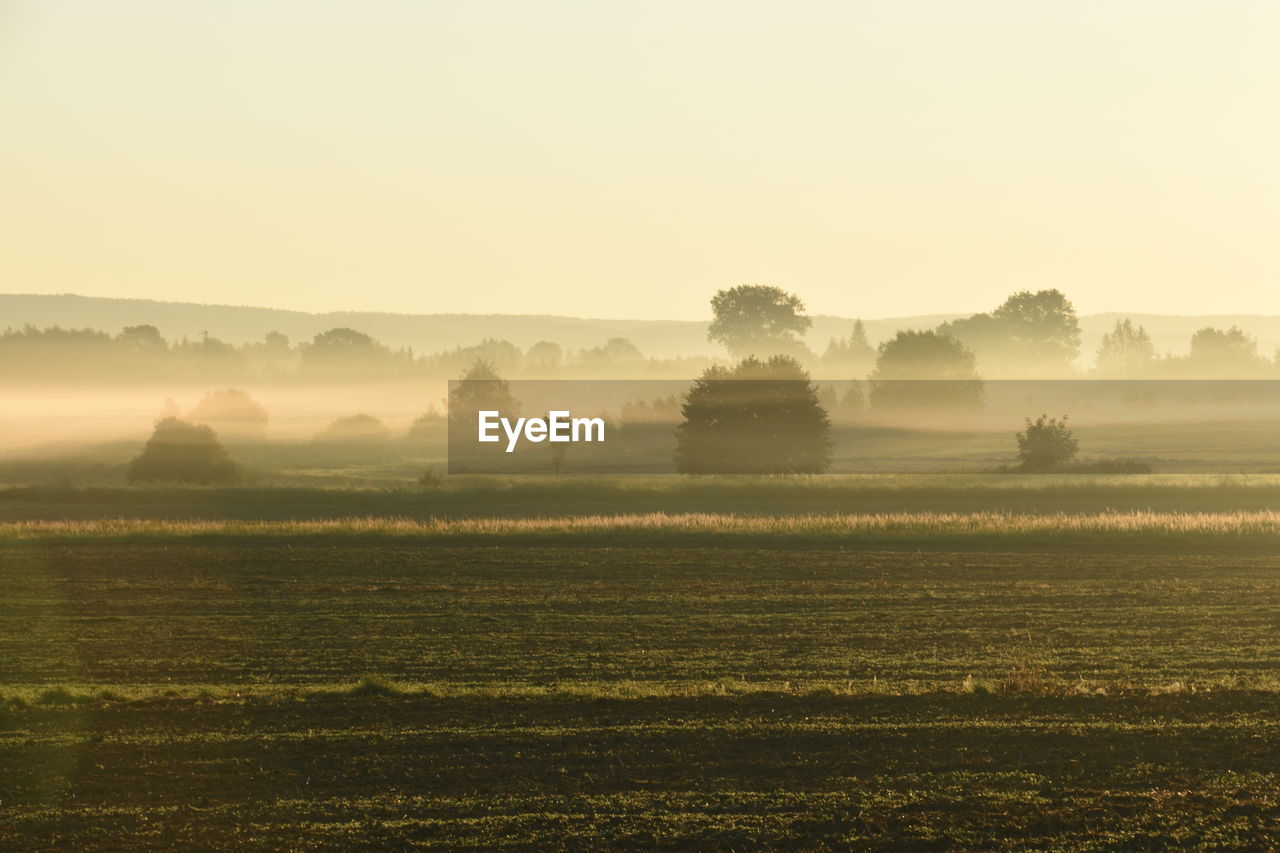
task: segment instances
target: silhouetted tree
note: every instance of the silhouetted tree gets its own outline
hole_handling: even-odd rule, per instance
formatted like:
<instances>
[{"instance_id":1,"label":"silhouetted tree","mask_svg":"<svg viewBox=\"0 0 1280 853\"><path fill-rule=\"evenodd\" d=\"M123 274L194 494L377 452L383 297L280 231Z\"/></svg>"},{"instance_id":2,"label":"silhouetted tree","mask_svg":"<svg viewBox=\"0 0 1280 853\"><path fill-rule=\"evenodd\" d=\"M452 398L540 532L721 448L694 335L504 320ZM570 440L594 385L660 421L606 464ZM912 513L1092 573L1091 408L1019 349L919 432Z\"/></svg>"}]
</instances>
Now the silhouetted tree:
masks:
<instances>
[{"instance_id":1,"label":"silhouetted tree","mask_svg":"<svg viewBox=\"0 0 1280 853\"><path fill-rule=\"evenodd\" d=\"M876 367L871 375L870 401L874 408L923 408L932 407L961 408L980 406L983 400L983 384L977 372L975 356L954 337L933 331L902 330L879 346Z\"/></svg>"},{"instance_id":2,"label":"silhouetted tree","mask_svg":"<svg viewBox=\"0 0 1280 853\"><path fill-rule=\"evenodd\" d=\"M1029 418L1025 419L1026 429L1017 435L1018 455L1021 468L1028 471L1050 471L1073 460L1078 452L1078 442L1067 425L1067 416L1057 419L1042 415L1034 421Z\"/></svg>"},{"instance_id":3,"label":"silhouetted tree","mask_svg":"<svg viewBox=\"0 0 1280 853\"><path fill-rule=\"evenodd\" d=\"M1139 325L1135 328L1131 319L1117 320L1112 332L1104 335L1096 355L1095 371L1103 376L1122 377L1131 377L1140 375L1149 369L1156 359L1156 352L1151 340L1144 327Z\"/></svg>"},{"instance_id":4,"label":"silhouetted tree","mask_svg":"<svg viewBox=\"0 0 1280 853\"><path fill-rule=\"evenodd\" d=\"M604 346L582 350L578 356L579 364L586 367L603 368L635 366L644 363L644 353L626 337L616 337L608 340Z\"/></svg>"},{"instance_id":5,"label":"silhouetted tree","mask_svg":"<svg viewBox=\"0 0 1280 853\"><path fill-rule=\"evenodd\" d=\"M112 376L119 373L119 367L112 358L119 350L118 343L106 333L90 329L66 329L56 326L40 329L27 323L20 329L9 328L0 334L0 373L15 381L38 381L52 377Z\"/></svg>"},{"instance_id":6,"label":"silhouetted tree","mask_svg":"<svg viewBox=\"0 0 1280 853\"><path fill-rule=\"evenodd\" d=\"M213 430L208 426L188 423L177 418L168 417L158 421L153 434L147 443L142 454L132 461L127 472L128 482L177 482L199 484L220 484L237 482L241 476L241 471L218 440Z\"/></svg>"},{"instance_id":7,"label":"silhouetted tree","mask_svg":"<svg viewBox=\"0 0 1280 853\"><path fill-rule=\"evenodd\" d=\"M117 342L128 351L139 354L154 355L165 353L168 349L168 344L154 325L145 324L125 327L117 337Z\"/></svg>"},{"instance_id":8,"label":"silhouetted tree","mask_svg":"<svg viewBox=\"0 0 1280 853\"><path fill-rule=\"evenodd\" d=\"M460 470L465 470L468 463L504 457L503 442L481 443L477 441L478 413L482 411L498 411L504 417L519 417L520 403L511 395L509 383L500 377L496 370L486 362L477 361L458 382L452 383L449 391L447 421L448 454L452 471L455 464L462 466Z\"/></svg>"},{"instance_id":9,"label":"silhouetted tree","mask_svg":"<svg viewBox=\"0 0 1280 853\"><path fill-rule=\"evenodd\" d=\"M459 347L438 354L432 358L433 367L438 371L447 374L462 372L478 362L483 362L495 371L509 373L518 369L522 363L523 355L519 347L506 340L488 338L475 345Z\"/></svg>"},{"instance_id":10,"label":"silhouetted tree","mask_svg":"<svg viewBox=\"0 0 1280 853\"><path fill-rule=\"evenodd\" d=\"M1257 339L1235 326L1226 331L1207 327L1199 330L1191 337L1189 361L1192 371L1201 375L1236 376L1260 373L1268 366L1265 359L1259 353Z\"/></svg>"},{"instance_id":11,"label":"silhouetted tree","mask_svg":"<svg viewBox=\"0 0 1280 853\"><path fill-rule=\"evenodd\" d=\"M682 408L684 420L677 428L676 468L679 472L695 474L783 474L820 473L827 470L831 461L830 421L807 374L795 360L785 356L774 356L764 363L751 356L732 368L713 367L704 372L686 395Z\"/></svg>"},{"instance_id":12,"label":"silhouetted tree","mask_svg":"<svg viewBox=\"0 0 1280 853\"><path fill-rule=\"evenodd\" d=\"M1019 374L1026 368L1020 362L1021 355L1006 325L988 313L981 313L942 323L936 332L956 339L975 356L976 362L997 375Z\"/></svg>"},{"instance_id":13,"label":"silhouetted tree","mask_svg":"<svg viewBox=\"0 0 1280 853\"><path fill-rule=\"evenodd\" d=\"M308 349L316 354L327 354L362 355L377 351L381 346L370 335L345 327L337 327L315 335L312 342L308 345Z\"/></svg>"},{"instance_id":14,"label":"silhouetted tree","mask_svg":"<svg viewBox=\"0 0 1280 853\"><path fill-rule=\"evenodd\" d=\"M413 363L412 351L407 350L393 351L368 335L346 327L339 327L317 334L312 341L302 347L300 371L310 378L335 379L374 375L387 375L399 372Z\"/></svg>"},{"instance_id":15,"label":"silhouetted tree","mask_svg":"<svg viewBox=\"0 0 1280 853\"><path fill-rule=\"evenodd\" d=\"M511 396L509 383L500 377L492 365L478 360L449 391L448 416L451 422L467 424L469 429L474 429L478 412L483 410L500 411L505 417L518 416L520 404Z\"/></svg>"},{"instance_id":16,"label":"silhouetted tree","mask_svg":"<svg viewBox=\"0 0 1280 853\"><path fill-rule=\"evenodd\" d=\"M1071 371L1073 361L1079 353L1080 335L1077 315L1070 301L1059 291L1055 289L1036 292L1022 291L1012 295L991 313L982 313L947 322L938 327L939 332L957 339L974 354L985 370L997 375L1030 376L1062 375Z\"/></svg>"},{"instance_id":17,"label":"silhouetted tree","mask_svg":"<svg viewBox=\"0 0 1280 853\"><path fill-rule=\"evenodd\" d=\"M1022 291L1012 295L992 313L992 317L1006 327L1012 340L1027 358L1038 365L1070 371L1072 363L1079 353L1080 343L1079 323L1074 307L1064 294L1055 289L1034 292Z\"/></svg>"},{"instance_id":18,"label":"silhouetted tree","mask_svg":"<svg viewBox=\"0 0 1280 853\"><path fill-rule=\"evenodd\" d=\"M276 331L267 332L261 342L247 344L244 348L245 354L256 374L266 377L281 378L292 375L297 370L300 358L300 352L291 347L288 336Z\"/></svg>"},{"instance_id":19,"label":"silhouetted tree","mask_svg":"<svg viewBox=\"0 0 1280 853\"><path fill-rule=\"evenodd\" d=\"M185 337L171 348L174 364L180 373L206 381L217 379L237 380L248 375L247 363L243 353L234 346L214 336L202 334L199 340L190 340Z\"/></svg>"},{"instance_id":20,"label":"silhouetted tree","mask_svg":"<svg viewBox=\"0 0 1280 853\"><path fill-rule=\"evenodd\" d=\"M805 306L800 298L777 287L764 285L743 285L717 292L711 301L713 320L708 329L708 341L722 343L734 358L752 355L763 357L772 354L798 354L807 351L798 337L810 328L812 321L802 314Z\"/></svg>"},{"instance_id":21,"label":"silhouetted tree","mask_svg":"<svg viewBox=\"0 0 1280 853\"><path fill-rule=\"evenodd\" d=\"M270 331L265 334L263 342L264 348L270 351L280 353L287 352L290 348L290 339L285 335L277 331Z\"/></svg>"},{"instance_id":22,"label":"silhouetted tree","mask_svg":"<svg viewBox=\"0 0 1280 853\"><path fill-rule=\"evenodd\" d=\"M524 368L527 373L546 375L557 375L563 365L564 355L561 346L557 343L546 341L539 341L531 346L525 354L524 363Z\"/></svg>"}]
</instances>

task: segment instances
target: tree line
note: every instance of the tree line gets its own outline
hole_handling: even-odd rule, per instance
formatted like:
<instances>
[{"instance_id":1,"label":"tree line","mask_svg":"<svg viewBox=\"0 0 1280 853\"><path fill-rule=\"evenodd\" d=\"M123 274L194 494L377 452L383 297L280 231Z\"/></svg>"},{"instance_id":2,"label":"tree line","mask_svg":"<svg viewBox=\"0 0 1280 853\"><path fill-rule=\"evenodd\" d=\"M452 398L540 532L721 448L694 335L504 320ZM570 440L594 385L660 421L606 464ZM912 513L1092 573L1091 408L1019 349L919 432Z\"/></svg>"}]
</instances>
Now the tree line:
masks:
<instances>
[{"instance_id":1,"label":"tree line","mask_svg":"<svg viewBox=\"0 0 1280 853\"><path fill-rule=\"evenodd\" d=\"M1127 319L1119 320L1103 338L1088 367L1080 367L1081 337L1078 315L1069 299L1057 289L1015 292L993 310L942 323L935 328L901 330L875 347L869 342L862 321L855 322L847 338L832 339L821 357L813 356L801 339L812 323L799 296L768 285L745 285L718 292L711 302L714 317L707 338L722 345L731 357L786 355L830 378L885 380L895 379L1060 378L1280 378L1280 350L1269 358L1260 351L1258 340L1235 326L1228 329L1205 327L1191 335L1188 355L1159 354L1145 328Z\"/></svg>"},{"instance_id":2,"label":"tree line","mask_svg":"<svg viewBox=\"0 0 1280 853\"><path fill-rule=\"evenodd\" d=\"M455 378L480 360L510 375L537 377L593 377L615 375L686 376L712 363L709 357L658 359L648 357L626 337L613 337L598 346L569 350L552 341L540 341L523 350L507 340L487 339L475 344L420 356L410 348L393 348L360 331L344 327L330 329L296 345L280 332L269 332L262 341L236 345L206 334L194 339L167 340L154 325L128 326L116 335L93 329L38 328L29 325L0 332L0 377L12 381L67 381L104 380L122 383L172 381L219 384L253 381L288 381L320 383L375 380Z\"/></svg>"},{"instance_id":3,"label":"tree line","mask_svg":"<svg viewBox=\"0 0 1280 853\"><path fill-rule=\"evenodd\" d=\"M729 358L789 356L813 375L829 379L890 380L894 379L1061 378L1280 378L1280 354L1262 354L1257 339L1238 328L1203 328L1191 336L1187 355L1159 354L1145 328L1120 319L1082 366L1080 323L1070 300L1057 289L1015 292L993 310L945 322L932 329L900 329L889 339L873 345L861 320L855 321L847 336L831 339L819 355L802 340L812 326L801 297L770 285L742 285L715 293L707 340L722 346ZM650 358L626 337L614 337L595 347L568 350L551 341L540 341L524 349L506 340L492 339L429 354L388 346L353 328L332 328L296 345L276 331L259 341L235 345L208 334L168 341L154 325L129 326L116 335L93 329L38 328L28 325L0 332L0 376L8 380L67 381L108 379L123 382L172 381L223 383L257 380L323 382L372 379L455 378L480 361L505 375L544 378L676 378L696 375L721 360L705 356L670 359Z\"/></svg>"}]
</instances>

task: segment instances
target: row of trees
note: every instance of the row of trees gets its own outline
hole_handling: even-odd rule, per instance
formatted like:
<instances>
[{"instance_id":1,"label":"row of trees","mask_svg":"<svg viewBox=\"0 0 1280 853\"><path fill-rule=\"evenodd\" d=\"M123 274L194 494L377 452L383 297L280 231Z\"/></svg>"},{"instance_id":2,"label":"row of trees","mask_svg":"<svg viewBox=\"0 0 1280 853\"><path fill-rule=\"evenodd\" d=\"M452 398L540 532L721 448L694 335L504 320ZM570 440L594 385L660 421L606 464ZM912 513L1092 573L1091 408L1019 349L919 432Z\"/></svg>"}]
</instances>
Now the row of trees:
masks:
<instances>
[{"instance_id":1,"label":"row of trees","mask_svg":"<svg viewBox=\"0 0 1280 853\"><path fill-rule=\"evenodd\" d=\"M786 355L815 367L829 377L885 379L976 379L980 372L990 378L1068 378L1082 375L1076 367L1081 348L1080 322L1071 301L1057 289L1016 292L992 311L943 323L933 330L901 330L875 348L858 320L847 338L831 340L821 359L815 360L800 339L813 322L803 314L804 302L797 296L767 285L745 285L718 292L710 302L714 316L707 338L724 346L731 357ZM1192 335L1188 356L1158 355L1147 331L1125 318L1103 337L1087 375L1100 378L1257 378L1280 375L1280 351L1270 360L1259 351L1258 341L1240 329L1203 328Z\"/></svg>"},{"instance_id":2,"label":"row of trees","mask_svg":"<svg viewBox=\"0 0 1280 853\"><path fill-rule=\"evenodd\" d=\"M1122 319L1102 340L1087 371L1076 369L1082 351L1079 319L1069 299L1058 290L1015 293L991 311L946 322L933 329L901 331L874 347L861 321L856 321L847 337L831 339L821 357L808 350L802 338L813 326L800 297L770 285L743 285L715 293L707 340L722 345L732 359L784 355L824 378L968 378L1060 378L1085 375L1107 378L1248 378L1280 375L1280 354L1270 359L1260 352L1258 341L1239 328L1204 328L1193 334L1187 356L1160 355L1144 327ZM203 333L198 339L166 340L154 325L130 326L114 336L95 330L27 327L0 332L0 376L32 380L111 378L120 381L190 380L210 383L283 378L314 382L457 376L480 360L506 375L536 377L678 377L696 374L714 362L711 358L652 359L625 337L612 338L599 346L570 351L548 340L523 349L508 341L493 339L428 355L385 345L356 329L333 328L295 346L283 335L272 331L262 341L236 346Z\"/></svg>"},{"instance_id":3,"label":"row of trees","mask_svg":"<svg viewBox=\"0 0 1280 853\"><path fill-rule=\"evenodd\" d=\"M1257 339L1235 326L1225 330L1209 327L1198 330L1191 337L1189 355L1179 357L1159 355L1145 329L1126 319L1117 322L1112 331L1104 336L1096 355L1093 374L1103 378L1264 378L1276 375L1276 367L1280 365L1280 351L1270 361L1261 354Z\"/></svg>"},{"instance_id":4,"label":"row of trees","mask_svg":"<svg viewBox=\"0 0 1280 853\"><path fill-rule=\"evenodd\" d=\"M186 381L234 383L251 380L296 380L304 382L341 382L357 380L455 377L476 361L484 361L511 375L586 377L607 374L679 376L699 371L712 361L708 358L649 359L627 338L615 337L598 346L570 351L551 341L541 341L524 350L505 340L487 339L477 344L425 355L416 355L411 348L392 348L359 331L345 327L330 329L294 346L284 334L269 332L262 341L235 346L210 335L168 342L154 325L130 326L114 336L92 329L37 328L29 325L0 332L0 377L30 381L80 381L108 379L118 382Z\"/></svg>"}]
</instances>

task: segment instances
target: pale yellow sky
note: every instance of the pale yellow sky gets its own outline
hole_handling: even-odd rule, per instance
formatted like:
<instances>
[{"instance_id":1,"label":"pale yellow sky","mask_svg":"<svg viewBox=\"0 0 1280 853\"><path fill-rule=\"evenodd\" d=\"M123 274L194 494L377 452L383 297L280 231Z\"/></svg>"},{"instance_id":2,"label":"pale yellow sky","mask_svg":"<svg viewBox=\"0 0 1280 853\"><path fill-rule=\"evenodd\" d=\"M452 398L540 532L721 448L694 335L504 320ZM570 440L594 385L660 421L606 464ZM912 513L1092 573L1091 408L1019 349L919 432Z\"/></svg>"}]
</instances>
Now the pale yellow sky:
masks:
<instances>
[{"instance_id":1,"label":"pale yellow sky","mask_svg":"<svg viewBox=\"0 0 1280 853\"><path fill-rule=\"evenodd\" d=\"M1280 8L1275 0L1017 0L838 2L483 2L271 0L0 0L0 291L75 293L299 308L680 318L705 318L712 291L739 283L773 283L802 294L812 312L866 317L985 310L1016 288L1062 287L1083 312L1280 313Z\"/></svg>"}]
</instances>

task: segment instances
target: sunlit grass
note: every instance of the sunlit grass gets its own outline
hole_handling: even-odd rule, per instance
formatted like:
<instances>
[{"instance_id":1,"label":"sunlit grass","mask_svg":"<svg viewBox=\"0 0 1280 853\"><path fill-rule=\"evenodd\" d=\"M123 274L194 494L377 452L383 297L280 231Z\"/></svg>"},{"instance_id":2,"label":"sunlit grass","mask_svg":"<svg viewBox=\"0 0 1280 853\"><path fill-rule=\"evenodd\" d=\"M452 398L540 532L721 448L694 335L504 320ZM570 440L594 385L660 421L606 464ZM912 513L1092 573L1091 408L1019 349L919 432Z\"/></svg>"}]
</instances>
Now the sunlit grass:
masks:
<instances>
[{"instance_id":1,"label":"sunlit grass","mask_svg":"<svg viewBox=\"0 0 1280 853\"><path fill-rule=\"evenodd\" d=\"M884 539L993 539L1190 538L1223 541L1280 541L1280 510L1220 512L1115 511L1102 513L914 512L747 515L731 513L635 513L523 518L409 518L347 517L316 520L267 521L118 519L17 521L0 524L0 540L167 539L219 538L340 537L457 539L518 537L675 536Z\"/></svg>"}]
</instances>

